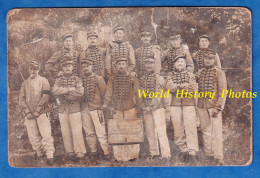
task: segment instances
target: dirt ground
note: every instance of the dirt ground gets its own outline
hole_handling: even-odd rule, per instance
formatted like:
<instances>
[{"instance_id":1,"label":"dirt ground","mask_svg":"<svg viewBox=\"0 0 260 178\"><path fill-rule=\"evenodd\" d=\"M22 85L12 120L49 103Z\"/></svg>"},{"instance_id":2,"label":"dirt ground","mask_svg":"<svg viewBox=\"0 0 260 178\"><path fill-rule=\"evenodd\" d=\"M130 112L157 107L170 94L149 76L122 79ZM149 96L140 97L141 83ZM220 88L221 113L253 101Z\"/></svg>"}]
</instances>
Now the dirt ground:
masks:
<instances>
[{"instance_id":1,"label":"dirt ground","mask_svg":"<svg viewBox=\"0 0 260 178\"><path fill-rule=\"evenodd\" d=\"M84 160L76 161L67 161L64 155L64 151L63 144L59 127L59 123L57 119L52 119L52 132L54 137L55 149L56 149L55 154L56 160L53 167L134 167L143 166L141 167L152 166L154 167L159 166L214 166L219 165L214 161L207 159L203 153L203 146L201 140L201 133L199 132L199 138L200 150L198 153L198 159L188 162L183 162L181 158L179 150L173 141L173 130L171 124L168 125L167 132L170 144L172 157L169 161L165 161L158 158L151 160L146 159L149 152L147 139L141 145L140 158L133 161L123 162L118 162L111 160L104 160L102 154L100 146L99 147L99 155L97 160L91 160L88 156ZM18 92L13 92L9 94L8 107L9 111L8 124L9 164L14 167L50 167L42 160L38 160L34 158L34 153L28 139L26 129L23 123L23 118L21 118L20 110L18 106ZM224 115L228 115L224 109L223 116L223 124L224 146L224 165L243 165L251 163L251 121L248 119L249 115L245 114L239 117L227 118ZM250 114L251 107L248 112Z\"/></svg>"}]
</instances>

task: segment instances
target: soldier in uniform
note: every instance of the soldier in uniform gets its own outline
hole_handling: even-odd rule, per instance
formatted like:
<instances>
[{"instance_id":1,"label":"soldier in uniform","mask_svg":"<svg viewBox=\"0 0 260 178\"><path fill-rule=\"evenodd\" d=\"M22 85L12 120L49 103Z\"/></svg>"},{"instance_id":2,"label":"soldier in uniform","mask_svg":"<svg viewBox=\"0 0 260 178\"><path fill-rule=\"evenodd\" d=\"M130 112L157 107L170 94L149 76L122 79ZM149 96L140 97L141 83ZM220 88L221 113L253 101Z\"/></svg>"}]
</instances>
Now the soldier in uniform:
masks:
<instances>
[{"instance_id":1,"label":"soldier in uniform","mask_svg":"<svg viewBox=\"0 0 260 178\"><path fill-rule=\"evenodd\" d=\"M52 166L53 163L53 155L55 150L54 147L54 142L53 138L51 134L51 127L50 120L47 115L48 103L50 95L50 87L49 83L47 79L38 75L40 67L40 62L37 60L29 60L28 66L30 77L22 83L22 85L19 96L19 104L24 114L25 118L25 123L30 143L31 143L33 150L35 150L37 157L43 157L45 153L47 157L47 163Z\"/></svg>"},{"instance_id":2,"label":"soldier in uniform","mask_svg":"<svg viewBox=\"0 0 260 178\"><path fill-rule=\"evenodd\" d=\"M181 43L182 41L180 33L175 33L169 37L171 47L163 53L163 63L166 63L168 68L166 72L172 72L174 69L174 61L177 56L185 56L187 71L193 73L194 69L194 66L192 58L187 45L182 45Z\"/></svg>"},{"instance_id":3,"label":"soldier in uniform","mask_svg":"<svg viewBox=\"0 0 260 178\"><path fill-rule=\"evenodd\" d=\"M215 96L211 101L207 98L198 98L197 106L201 125L202 137L203 135L204 149L207 156L214 157L221 164L223 164L223 146L222 123L222 111L223 111L226 99L226 95L222 97L222 91L227 89L227 85L225 73L215 65L216 61L216 54L213 52L207 55L204 59L204 67L198 75L198 84L199 92L215 92Z\"/></svg>"},{"instance_id":4,"label":"soldier in uniform","mask_svg":"<svg viewBox=\"0 0 260 178\"><path fill-rule=\"evenodd\" d=\"M197 65L196 68L196 72L201 70L201 69L205 67L204 62L205 56L207 56L209 52L210 53L215 53L216 59L215 65L219 68L221 69L221 65L220 60L218 54L211 49L209 49L210 41L210 37L207 35L201 35L199 38L199 50L196 52L192 54L193 59L194 58Z\"/></svg>"},{"instance_id":5,"label":"soldier in uniform","mask_svg":"<svg viewBox=\"0 0 260 178\"><path fill-rule=\"evenodd\" d=\"M81 79L73 74L73 62L68 58L64 58L61 62L62 70L63 72L60 77L56 79L55 83L52 89L52 93L57 97L58 110L58 114L60 123L62 136L64 145L65 151L68 155L68 159L74 159L76 155L78 158L82 158L86 152L82 130L82 122L80 108L80 101L84 93L84 88L83 88Z\"/></svg>"},{"instance_id":6,"label":"soldier in uniform","mask_svg":"<svg viewBox=\"0 0 260 178\"><path fill-rule=\"evenodd\" d=\"M128 58L118 58L116 62L116 66L117 72L111 76L108 80L107 86L104 99L104 103L102 107L104 109L108 107L112 108L113 114L113 119L120 120L118 119L125 120L132 120L137 118L137 111L135 107L136 104L140 103L137 93L139 87L137 78L130 75L127 69L127 64ZM113 145L113 151L115 159L122 161L126 161L138 158L139 154L140 146L139 144L127 144L123 145ZM137 102L134 101L136 98Z\"/></svg>"},{"instance_id":7,"label":"soldier in uniform","mask_svg":"<svg viewBox=\"0 0 260 178\"><path fill-rule=\"evenodd\" d=\"M92 61L93 65L93 72L98 75L103 77L104 79L105 75L105 50L102 49L97 46L97 42L98 36L96 32L90 32L87 34L87 38L89 45L87 49L86 49L82 57L83 58Z\"/></svg>"},{"instance_id":8,"label":"soldier in uniform","mask_svg":"<svg viewBox=\"0 0 260 178\"><path fill-rule=\"evenodd\" d=\"M147 57L155 58L155 72L158 74L160 74L161 66L160 51L160 47L157 45L153 45L149 42L151 42L151 32L147 30L143 30L141 33L141 35L142 47L138 48L135 52L136 62L136 69L138 78L139 78L143 75L145 70L144 67L144 59L149 58Z\"/></svg>"},{"instance_id":9,"label":"soldier in uniform","mask_svg":"<svg viewBox=\"0 0 260 178\"><path fill-rule=\"evenodd\" d=\"M124 36L125 30L124 28L119 26L120 27L116 27L113 29L115 41L109 42L107 48L106 58L105 65L106 74L107 78L116 72L115 65L116 61L121 58L123 58L127 60L127 70L130 74L135 75L134 70L135 70L135 66L136 64L134 51L132 46L129 42L124 40Z\"/></svg>"},{"instance_id":10,"label":"soldier in uniform","mask_svg":"<svg viewBox=\"0 0 260 178\"><path fill-rule=\"evenodd\" d=\"M82 68L84 74L83 79L84 94L82 99L81 110L83 125L86 135L86 139L89 146L91 150L91 156L95 157L97 154L97 137L103 150L106 159L110 158L109 157L109 146L107 140L107 135L105 126L105 122L102 109L100 109L103 103L103 99L105 92L106 88L106 84L103 78L93 72L94 65L92 61L88 60L82 60L81 64Z\"/></svg>"},{"instance_id":11,"label":"soldier in uniform","mask_svg":"<svg viewBox=\"0 0 260 178\"><path fill-rule=\"evenodd\" d=\"M179 148L185 157L190 155L194 158L199 149L198 146L198 139L196 123L197 118L195 104L196 106L196 102L195 98L184 98L176 97L176 93L177 91L181 92L181 90L187 90L190 92L194 92L197 88L195 77L193 73L187 71L186 67L186 63L185 56L179 56L175 58L174 65L174 72L169 73L166 88L169 88L172 95L171 104L170 110L166 111L170 113L171 119L173 125L174 131L174 139L175 143Z\"/></svg>"},{"instance_id":12,"label":"soldier in uniform","mask_svg":"<svg viewBox=\"0 0 260 178\"><path fill-rule=\"evenodd\" d=\"M49 78L52 80L53 79L55 79L60 76L62 72L61 69L61 61L65 59L63 58L69 58L69 60L71 60L73 67L73 74L79 76L79 53L73 49L73 35L71 34L67 34L62 37L63 43L63 48L59 51L53 54L51 58L47 61L45 65L45 69Z\"/></svg>"},{"instance_id":13,"label":"soldier in uniform","mask_svg":"<svg viewBox=\"0 0 260 178\"><path fill-rule=\"evenodd\" d=\"M164 107L168 108L170 105L170 101L167 102L167 98L163 98L157 97L151 98L142 96L142 103L141 107L144 113L144 122L146 133L147 138L149 143L149 147L150 153L151 158L155 157L160 154L159 151L158 140L160 147L161 153L161 157L166 159L171 157L170 148L168 139L166 131L166 124L165 111ZM161 92L165 85L163 76L158 75L155 71L155 64L156 59L149 57L145 59L144 58L145 73L139 80L141 92L143 91L147 92L149 89L149 92Z\"/></svg>"}]
</instances>

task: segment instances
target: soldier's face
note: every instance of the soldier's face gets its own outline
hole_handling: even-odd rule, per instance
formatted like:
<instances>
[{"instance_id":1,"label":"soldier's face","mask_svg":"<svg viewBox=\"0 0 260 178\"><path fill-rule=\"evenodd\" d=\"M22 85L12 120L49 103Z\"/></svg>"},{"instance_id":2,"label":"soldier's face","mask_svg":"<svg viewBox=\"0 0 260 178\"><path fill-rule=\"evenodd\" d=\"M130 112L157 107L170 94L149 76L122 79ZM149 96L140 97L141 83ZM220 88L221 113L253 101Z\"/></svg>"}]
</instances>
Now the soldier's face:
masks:
<instances>
[{"instance_id":1,"label":"soldier's face","mask_svg":"<svg viewBox=\"0 0 260 178\"><path fill-rule=\"evenodd\" d=\"M88 39L89 46L90 45L95 46L97 42L97 37L93 36L90 36Z\"/></svg>"},{"instance_id":2,"label":"soldier's face","mask_svg":"<svg viewBox=\"0 0 260 178\"><path fill-rule=\"evenodd\" d=\"M30 78L32 78L32 79L36 77L38 74L39 73L39 69L32 66L28 66L29 74L30 74Z\"/></svg>"},{"instance_id":3,"label":"soldier's face","mask_svg":"<svg viewBox=\"0 0 260 178\"><path fill-rule=\"evenodd\" d=\"M148 72L154 71L155 63L153 62L146 62L145 65L145 70Z\"/></svg>"},{"instance_id":4,"label":"soldier's face","mask_svg":"<svg viewBox=\"0 0 260 178\"><path fill-rule=\"evenodd\" d=\"M117 30L114 34L115 40L118 41L123 41L124 37L124 31L122 30Z\"/></svg>"},{"instance_id":5,"label":"soldier's face","mask_svg":"<svg viewBox=\"0 0 260 178\"><path fill-rule=\"evenodd\" d=\"M145 44L149 44L151 40L151 36L149 35L145 35L141 36L141 41Z\"/></svg>"},{"instance_id":6,"label":"soldier's face","mask_svg":"<svg viewBox=\"0 0 260 178\"><path fill-rule=\"evenodd\" d=\"M126 61L119 61L118 63L117 61L116 68L118 72L122 72L126 71L127 67L127 65Z\"/></svg>"},{"instance_id":7,"label":"soldier's face","mask_svg":"<svg viewBox=\"0 0 260 178\"><path fill-rule=\"evenodd\" d=\"M170 42L173 48L179 48L181 44L181 39L172 39L171 42Z\"/></svg>"},{"instance_id":8,"label":"soldier's face","mask_svg":"<svg viewBox=\"0 0 260 178\"><path fill-rule=\"evenodd\" d=\"M82 64L82 70L84 74L87 74L92 72L92 70L93 66L88 64Z\"/></svg>"},{"instance_id":9,"label":"soldier's face","mask_svg":"<svg viewBox=\"0 0 260 178\"><path fill-rule=\"evenodd\" d=\"M177 60L174 64L174 68L178 71L184 71L182 70L186 69L186 62L184 58L181 58L177 59Z\"/></svg>"},{"instance_id":10,"label":"soldier's face","mask_svg":"<svg viewBox=\"0 0 260 178\"><path fill-rule=\"evenodd\" d=\"M208 55L210 56L206 56L204 59L204 62L205 66L209 67L214 65L215 63L215 55Z\"/></svg>"},{"instance_id":11,"label":"soldier's face","mask_svg":"<svg viewBox=\"0 0 260 178\"><path fill-rule=\"evenodd\" d=\"M208 48L209 46L209 40L206 38L201 38L199 42L199 47L202 48Z\"/></svg>"},{"instance_id":12,"label":"soldier's face","mask_svg":"<svg viewBox=\"0 0 260 178\"><path fill-rule=\"evenodd\" d=\"M62 66L62 69L65 74L71 74L73 70L73 68L72 64L66 64Z\"/></svg>"},{"instance_id":13,"label":"soldier's face","mask_svg":"<svg viewBox=\"0 0 260 178\"><path fill-rule=\"evenodd\" d=\"M70 38L66 38L63 42L64 47L67 49L71 49L73 46L73 41L72 37L68 37Z\"/></svg>"}]
</instances>

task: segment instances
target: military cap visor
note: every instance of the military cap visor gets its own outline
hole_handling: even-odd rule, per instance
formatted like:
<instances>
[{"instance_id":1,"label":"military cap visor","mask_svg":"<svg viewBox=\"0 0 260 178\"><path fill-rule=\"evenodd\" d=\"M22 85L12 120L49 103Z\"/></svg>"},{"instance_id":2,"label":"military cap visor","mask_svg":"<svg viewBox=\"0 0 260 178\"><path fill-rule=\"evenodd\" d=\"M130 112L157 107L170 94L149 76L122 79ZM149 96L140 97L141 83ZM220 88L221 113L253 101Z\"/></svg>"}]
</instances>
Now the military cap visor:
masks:
<instances>
[{"instance_id":1,"label":"military cap visor","mask_svg":"<svg viewBox=\"0 0 260 178\"><path fill-rule=\"evenodd\" d=\"M142 31L141 34L141 36L151 36L151 32L147 31Z\"/></svg>"},{"instance_id":2,"label":"military cap visor","mask_svg":"<svg viewBox=\"0 0 260 178\"><path fill-rule=\"evenodd\" d=\"M93 62L89 60L82 60L81 64L84 65L82 64L89 65L93 65Z\"/></svg>"},{"instance_id":3,"label":"military cap visor","mask_svg":"<svg viewBox=\"0 0 260 178\"><path fill-rule=\"evenodd\" d=\"M70 60L66 60L61 62L61 66L64 66L70 64L72 65L74 63Z\"/></svg>"},{"instance_id":4,"label":"military cap visor","mask_svg":"<svg viewBox=\"0 0 260 178\"><path fill-rule=\"evenodd\" d=\"M118 27L114 27L113 30L114 33L119 30L121 30L125 31L125 28L122 26L116 26Z\"/></svg>"},{"instance_id":5,"label":"military cap visor","mask_svg":"<svg viewBox=\"0 0 260 178\"><path fill-rule=\"evenodd\" d=\"M201 35L199 38L199 39L204 38L208 39L210 42L210 37L207 35Z\"/></svg>"},{"instance_id":6,"label":"military cap visor","mask_svg":"<svg viewBox=\"0 0 260 178\"><path fill-rule=\"evenodd\" d=\"M63 41L67 39L68 38L73 38L73 35L71 34L67 34L63 36L62 39Z\"/></svg>"},{"instance_id":7,"label":"military cap visor","mask_svg":"<svg viewBox=\"0 0 260 178\"><path fill-rule=\"evenodd\" d=\"M181 59L181 58L185 60L185 56L178 56L174 59L173 63L175 63L177 60Z\"/></svg>"},{"instance_id":8,"label":"military cap visor","mask_svg":"<svg viewBox=\"0 0 260 178\"><path fill-rule=\"evenodd\" d=\"M28 66L36 70L39 69L40 69L40 65L41 65L39 61L37 60L29 60L28 62Z\"/></svg>"},{"instance_id":9,"label":"military cap visor","mask_svg":"<svg viewBox=\"0 0 260 178\"><path fill-rule=\"evenodd\" d=\"M177 35L171 35L170 38L172 40L176 40L181 39L181 35L179 34L175 34Z\"/></svg>"},{"instance_id":10,"label":"military cap visor","mask_svg":"<svg viewBox=\"0 0 260 178\"><path fill-rule=\"evenodd\" d=\"M116 61L116 63L123 61L127 62L127 58L118 58Z\"/></svg>"},{"instance_id":11,"label":"military cap visor","mask_svg":"<svg viewBox=\"0 0 260 178\"><path fill-rule=\"evenodd\" d=\"M155 59L153 58L146 58L145 60L144 58L144 63L155 63Z\"/></svg>"},{"instance_id":12,"label":"military cap visor","mask_svg":"<svg viewBox=\"0 0 260 178\"><path fill-rule=\"evenodd\" d=\"M97 33L95 32L89 32L91 33L87 33L87 38L92 37L98 37Z\"/></svg>"}]
</instances>

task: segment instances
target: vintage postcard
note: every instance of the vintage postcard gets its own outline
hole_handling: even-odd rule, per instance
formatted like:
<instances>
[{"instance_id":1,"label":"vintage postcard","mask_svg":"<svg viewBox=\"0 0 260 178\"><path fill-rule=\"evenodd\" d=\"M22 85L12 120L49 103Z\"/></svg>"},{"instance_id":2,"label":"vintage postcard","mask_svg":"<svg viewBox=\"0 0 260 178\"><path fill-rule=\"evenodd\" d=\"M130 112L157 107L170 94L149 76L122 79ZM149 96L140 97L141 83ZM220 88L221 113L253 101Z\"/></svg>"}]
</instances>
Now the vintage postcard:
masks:
<instances>
[{"instance_id":1,"label":"vintage postcard","mask_svg":"<svg viewBox=\"0 0 260 178\"><path fill-rule=\"evenodd\" d=\"M250 10L240 7L135 7L131 8L27 8L10 10L7 17L8 87L8 154L10 167L106 167L221 166L249 165L252 161L252 98L257 97L257 93L252 91L252 19Z\"/></svg>"}]
</instances>

